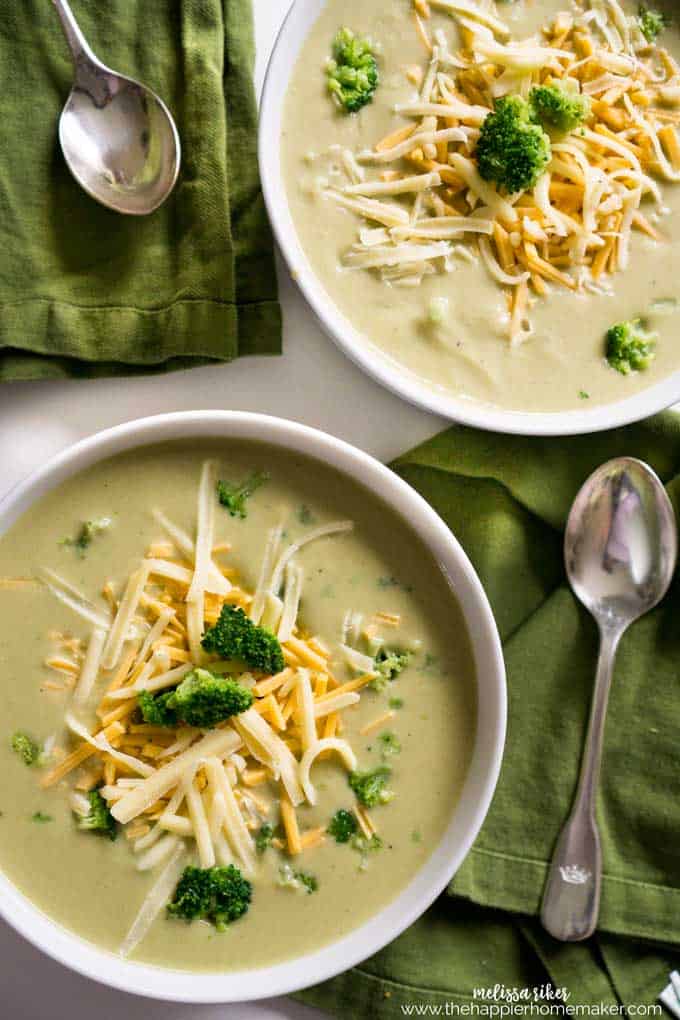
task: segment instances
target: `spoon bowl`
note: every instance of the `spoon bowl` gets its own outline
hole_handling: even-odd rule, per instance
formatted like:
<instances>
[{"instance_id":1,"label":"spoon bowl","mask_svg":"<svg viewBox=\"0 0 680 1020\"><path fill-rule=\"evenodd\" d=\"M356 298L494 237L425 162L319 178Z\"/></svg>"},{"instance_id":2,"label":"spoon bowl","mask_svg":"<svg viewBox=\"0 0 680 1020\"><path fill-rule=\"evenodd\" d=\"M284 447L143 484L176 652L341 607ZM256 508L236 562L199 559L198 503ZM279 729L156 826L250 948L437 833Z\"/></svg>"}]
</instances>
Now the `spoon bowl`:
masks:
<instances>
[{"instance_id":1,"label":"spoon bowl","mask_svg":"<svg viewBox=\"0 0 680 1020\"><path fill-rule=\"evenodd\" d=\"M541 910L541 920L548 933L563 941L579 941L592 935L598 921L602 868L600 838L596 817L596 800L602 753L607 705L618 642L629 625L660 602L671 582L677 557L677 530L673 508L661 482L649 466L634 458L622 457L605 463L586 480L572 505L565 532L565 567L575 594L596 620L600 633L600 650L588 729L576 795L570 814L560 834L548 872Z\"/></svg>"},{"instance_id":2,"label":"spoon bowl","mask_svg":"<svg viewBox=\"0 0 680 1020\"><path fill-rule=\"evenodd\" d=\"M102 204L121 213L132 215L146 215L158 208L171 192L177 179L180 163L180 141L175 123L165 104L152 90L133 79L113 71L96 58L83 36L66 0L54 0L74 62L75 80L59 121L59 139L65 159L72 174L85 191Z\"/></svg>"},{"instance_id":3,"label":"spoon bowl","mask_svg":"<svg viewBox=\"0 0 680 1020\"><path fill-rule=\"evenodd\" d=\"M672 507L660 480L648 465L633 458L622 457L604 464L591 475L579 492L572 506L566 526L564 547L567 575L575 594L602 626L630 623L654 607L665 594L673 574L677 552L675 520Z\"/></svg>"}]
</instances>

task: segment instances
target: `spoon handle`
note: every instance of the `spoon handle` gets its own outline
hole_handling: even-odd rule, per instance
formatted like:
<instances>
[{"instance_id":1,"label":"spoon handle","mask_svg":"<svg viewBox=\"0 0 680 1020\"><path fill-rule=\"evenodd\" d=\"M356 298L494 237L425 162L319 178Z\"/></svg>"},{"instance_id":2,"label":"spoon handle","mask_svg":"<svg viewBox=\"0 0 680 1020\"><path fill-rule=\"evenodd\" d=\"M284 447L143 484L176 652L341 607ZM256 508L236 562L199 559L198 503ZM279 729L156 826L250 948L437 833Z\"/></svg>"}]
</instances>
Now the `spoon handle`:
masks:
<instances>
[{"instance_id":1,"label":"spoon handle","mask_svg":"<svg viewBox=\"0 0 680 1020\"><path fill-rule=\"evenodd\" d=\"M72 12L67 0L52 0L60 18L61 24L76 67L81 59L92 60L94 56Z\"/></svg>"},{"instance_id":2,"label":"spoon handle","mask_svg":"<svg viewBox=\"0 0 680 1020\"><path fill-rule=\"evenodd\" d=\"M600 770L606 712L616 651L622 631L603 628L590 718L577 791L570 815L560 834L550 866L542 903L541 918L543 925L550 934L563 941L578 941L589 937L595 929L598 920L602 866L600 840L595 814L596 799Z\"/></svg>"}]
</instances>

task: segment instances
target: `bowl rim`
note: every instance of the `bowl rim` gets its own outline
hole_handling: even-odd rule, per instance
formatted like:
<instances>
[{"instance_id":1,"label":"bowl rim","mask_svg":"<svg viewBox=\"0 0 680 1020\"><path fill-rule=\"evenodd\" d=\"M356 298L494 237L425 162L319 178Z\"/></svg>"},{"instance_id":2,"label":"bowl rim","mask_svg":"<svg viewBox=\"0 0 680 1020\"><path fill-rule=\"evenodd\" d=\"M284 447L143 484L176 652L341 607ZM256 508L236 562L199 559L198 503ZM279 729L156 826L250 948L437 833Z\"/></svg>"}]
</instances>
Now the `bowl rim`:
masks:
<instances>
[{"instance_id":1,"label":"bowl rim","mask_svg":"<svg viewBox=\"0 0 680 1020\"><path fill-rule=\"evenodd\" d=\"M640 392L611 403L557 412L540 412L504 410L494 405L440 391L391 358L357 330L328 294L304 253L289 209L281 164L281 135L283 112L288 85L300 50L312 25L328 0L293 0L278 33L267 65L260 103L258 142L258 155L263 195L277 244L289 271L327 336L362 370L386 388L415 406L462 424L490 431L510 434L552 436L592 433L632 423L648 417L680 401L680 369Z\"/></svg>"},{"instance_id":2,"label":"bowl rim","mask_svg":"<svg viewBox=\"0 0 680 1020\"><path fill-rule=\"evenodd\" d=\"M329 978L352 967L391 941L415 920L446 887L475 840L489 807L499 774L504 744L507 712L504 663L500 639L488 599L470 561L449 528L423 498L391 470L360 449L309 426L259 413L211 410L168 413L135 420L98 432L66 448L12 489L0 503L0 537L27 508L67 478L108 457L138 447L179 439L206 438L262 441L321 461L354 478L406 520L431 552L440 571L456 593L467 627L476 667L477 729L470 766L462 791L441 841L402 892L378 913L342 938L308 954L260 968L230 973L182 971L124 960L71 932L44 914L0 871L0 914L16 931L49 956L86 977L124 991L163 1000L196 1003L222 1003L252 1000L286 994Z\"/></svg>"}]
</instances>

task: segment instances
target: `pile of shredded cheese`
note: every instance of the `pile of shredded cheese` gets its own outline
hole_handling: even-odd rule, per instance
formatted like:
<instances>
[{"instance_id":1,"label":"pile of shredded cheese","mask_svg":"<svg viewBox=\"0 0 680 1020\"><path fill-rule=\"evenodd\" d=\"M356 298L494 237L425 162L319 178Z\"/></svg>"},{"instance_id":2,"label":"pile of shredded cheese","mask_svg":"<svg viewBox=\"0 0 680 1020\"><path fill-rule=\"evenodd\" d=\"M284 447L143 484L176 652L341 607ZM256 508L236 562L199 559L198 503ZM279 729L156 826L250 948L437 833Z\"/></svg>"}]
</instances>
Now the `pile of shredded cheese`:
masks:
<instances>
[{"instance_id":1,"label":"pile of shredded cheese","mask_svg":"<svg viewBox=\"0 0 680 1020\"><path fill-rule=\"evenodd\" d=\"M356 243L341 257L344 268L376 271L387 284L418 287L426 275L453 270L456 256L478 259L507 294L509 337L514 344L530 336L529 308L534 301L548 293L552 285L574 291L609 291L608 277L628 266L632 229L662 242L656 223L665 210L659 182L680 182L680 146L676 129L680 119L680 68L664 47L648 43L634 18L626 16L617 0L587 0L586 6L559 13L539 37L515 41L490 0L414 0L414 24L428 56L425 64L404 69L416 91L412 100L393 109L403 123L369 150L356 153L335 147L346 182L321 187L322 196L363 218ZM582 127L552 140L552 162L532 190L505 196L479 174L473 155L481 125L499 97L514 93L527 97L533 86L553 84L590 98L591 115ZM443 29L430 30L431 11L452 16L461 45L455 52Z\"/></svg>"},{"instance_id":2,"label":"pile of shredded cheese","mask_svg":"<svg viewBox=\"0 0 680 1020\"><path fill-rule=\"evenodd\" d=\"M400 626L400 616L384 612L365 621L359 614L348 612L335 650L350 680L339 681L331 669L331 651L321 638L305 633L298 615L304 573L295 558L307 543L349 532L353 522L344 520L312 528L290 545L284 543L282 525L272 529L267 537L255 592L242 589L235 568L222 565L220 558L231 551L227 543L216 543L214 533L215 465L206 461L199 484L196 541L159 511L153 514L166 537L152 544L117 598L111 582L101 590L110 612L101 610L56 573L43 571L42 581L93 629L88 641L51 631L55 649L45 663L59 679L45 681L42 688L70 693L65 722L76 742L70 752L50 746L51 767L39 779L43 789L63 785L75 813L87 813L86 792L98 788L136 854L136 868L143 871L164 866L121 950L129 954L167 902L192 845L202 868L235 863L248 878L257 874L258 864L253 833L265 823L281 823L283 836L272 844L292 856L323 844L326 828L301 829L296 809L303 803L317 803L311 768L318 757L336 756L343 769L355 770L357 757L343 735L343 715L359 702L362 690L376 676L373 659L352 646L364 640L380 641L379 631ZM253 707L210 730L156 726L137 721L137 696L141 690L157 693L175 686L197 665L235 677L255 695ZM200 644L205 629L216 622L224 604L235 605L278 636L287 666L272 677L244 671L242 666L206 655ZM364 837L371 839L377 827L358 801L353 808ZM384 711L360 731L372 732L395 714ZM82 720L95 706L96 726L85 726Z\"/></svg>"}]
</instances>

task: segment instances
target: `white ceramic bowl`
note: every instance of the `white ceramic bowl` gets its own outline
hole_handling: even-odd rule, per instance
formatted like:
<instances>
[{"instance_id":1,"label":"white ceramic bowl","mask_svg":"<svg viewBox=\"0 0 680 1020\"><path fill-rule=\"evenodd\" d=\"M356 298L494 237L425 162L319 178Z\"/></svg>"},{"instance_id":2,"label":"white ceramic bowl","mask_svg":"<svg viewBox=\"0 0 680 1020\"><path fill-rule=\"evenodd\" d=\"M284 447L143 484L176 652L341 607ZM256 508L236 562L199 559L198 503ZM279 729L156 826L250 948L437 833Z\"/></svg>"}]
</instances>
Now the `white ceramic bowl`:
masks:
<instances>
[{"instance_id":1,"label":"white ceramic bowl","mask_svg":"<svg viewBox=\"0 0 680 1020\"><path fill-rule=\"evenodd\" d=\"M359 332L335 305L314 272L300 244L289 208L281 167L280 142L285 97L293 68L310 29L328 0L295 0L281 29L268 66L260 108L259 159L265 201L278 244L292 274L325 331L355 363L389 389L416 405L460 423L488 430L527 435L565 435L594 432L619 426L647 417L680 401L680 371L645 390L615 403L556 413L508 411L438 390L395 362Z\"/></svg>"},{"instance_id":2,"label":"white ceramic bowl","mask_svg":"<svg viewBox=\"0 0 680 1020\"><path fill-rule=\"evenodd\" d=\"M505 674L500 641L486 595L465 553L444 523L419 495L387 468L356 448L311 428L263 415L238 412L205 411L170 414L142 419L101 432L72 446L15 488L0 504L0 535L37 499L72 475L124 450L168 440L217 438L259 440L313 457L355 479L382 499L409 523L432 553L454 591L467 621L477 673L478 719L472 762L460 798L441 842L404 891L380 913L347 936L310 954L262 969L232 973L200 973L163 969L120 959L62 928L39 910L0 873L0 914L19 932L53 958L91 978L120 989L157 998L196 1003L242 1001L288 993L331 977L373 954L411 924L445 888L472 845L487 812L499 773L504 741L506 718Z\"/></svg>"}]
</instances>

